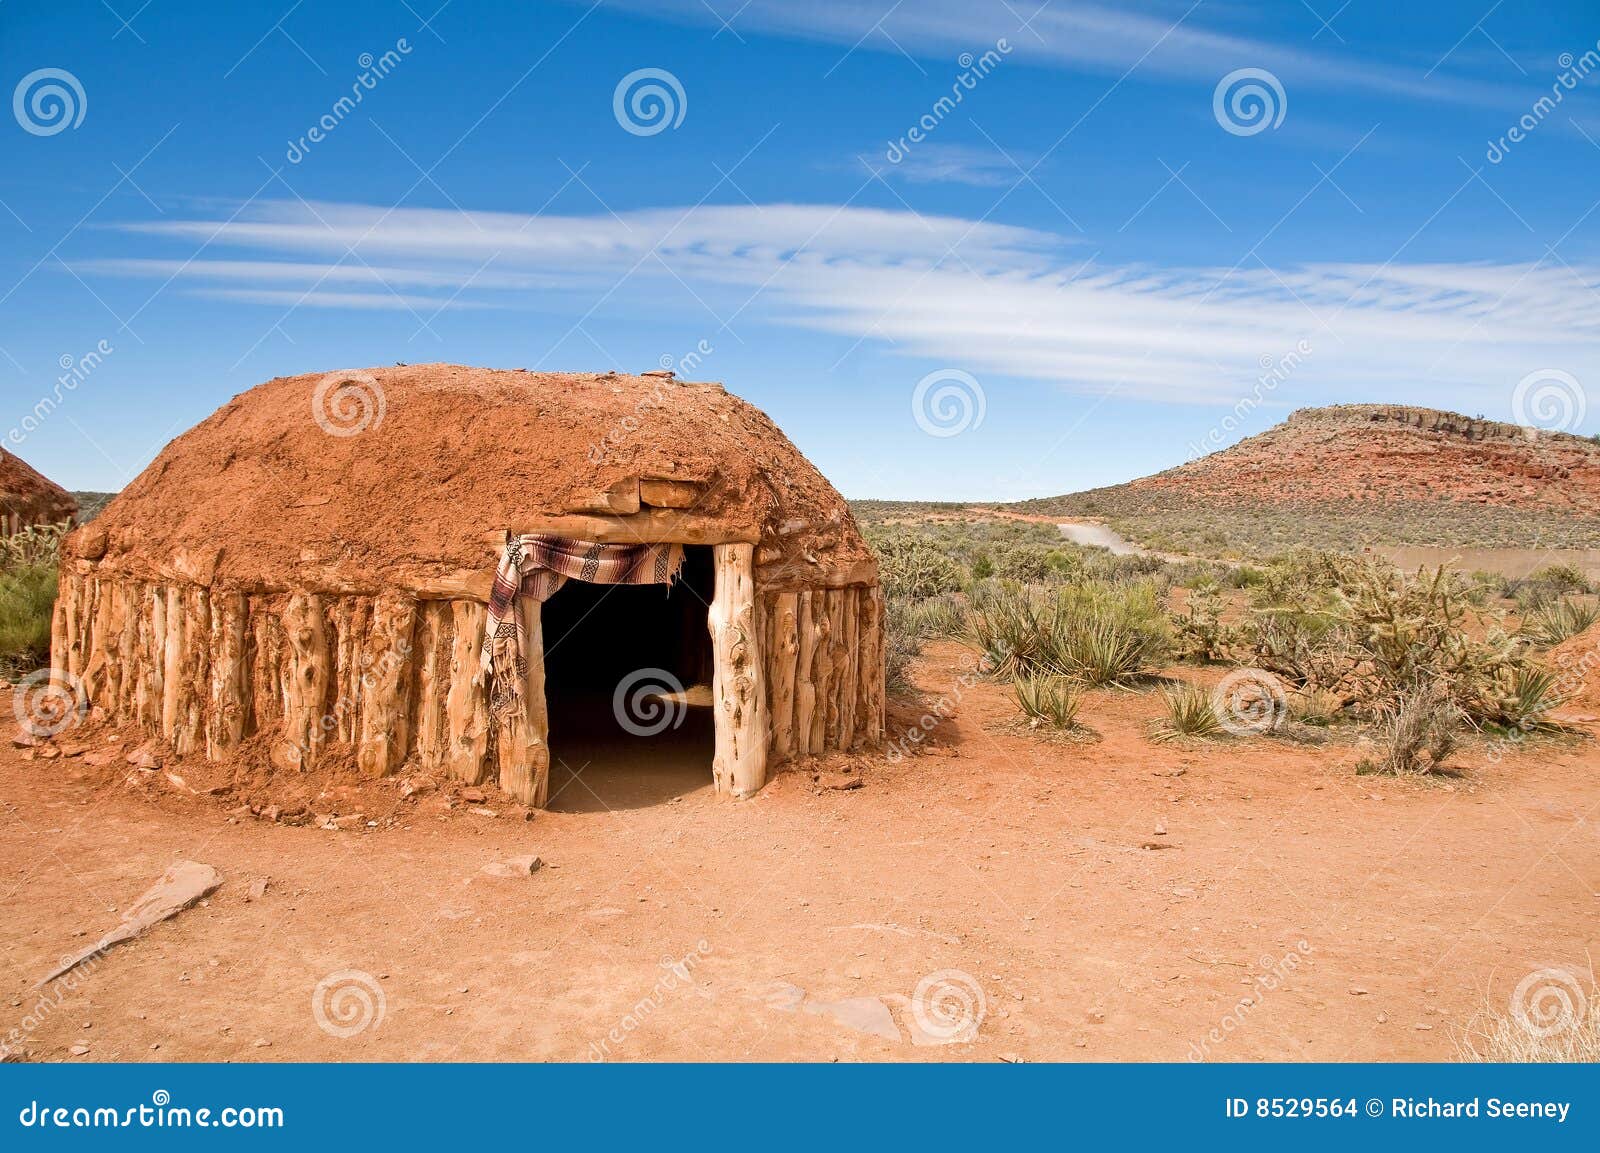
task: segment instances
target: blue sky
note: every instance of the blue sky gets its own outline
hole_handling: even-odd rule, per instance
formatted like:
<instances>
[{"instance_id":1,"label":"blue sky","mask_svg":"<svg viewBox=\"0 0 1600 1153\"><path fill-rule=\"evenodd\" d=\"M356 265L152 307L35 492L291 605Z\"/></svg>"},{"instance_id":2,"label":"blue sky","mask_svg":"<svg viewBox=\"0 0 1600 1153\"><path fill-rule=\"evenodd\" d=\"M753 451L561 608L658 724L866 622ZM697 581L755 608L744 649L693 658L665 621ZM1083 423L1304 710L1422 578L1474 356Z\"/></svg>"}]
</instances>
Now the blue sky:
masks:
<instances>
[{"instance_id":1,"label":"blue sky","mask_svg":"<svg viewBox=\"0 0 1600 1153\"><path fill-rule=\"evenodd\" d=\"M769 413L848 496L1017 500L1130 479L1259 431L1301 405L1370 401L1426 404L1587 433L1599 431L1600 259L1600 12L1590 3L1164 2L651 0L525 4L384 0L236 3L7 0L0 8L0 73L14 106L0 121L0 442L70 488L119 489L168 441L234 395L271 376L405 361L634 372L699 353L687 376L721 380ZM64 388L57 377L98 348L99 361Z\"/></svg>"}]
</instances>

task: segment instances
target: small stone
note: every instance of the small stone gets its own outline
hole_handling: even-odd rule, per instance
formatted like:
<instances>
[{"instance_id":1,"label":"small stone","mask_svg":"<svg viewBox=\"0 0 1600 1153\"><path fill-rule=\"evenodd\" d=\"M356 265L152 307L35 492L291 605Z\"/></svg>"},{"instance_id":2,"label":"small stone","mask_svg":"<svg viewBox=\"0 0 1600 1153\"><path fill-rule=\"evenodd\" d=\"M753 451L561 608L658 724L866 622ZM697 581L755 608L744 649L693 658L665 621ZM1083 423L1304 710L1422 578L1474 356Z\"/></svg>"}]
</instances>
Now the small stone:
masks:
<instances>
[{"instance_id":1,"label":"small stone","mask_svg":"<svg viewBox=\"0 0 1600 1153\"><path fill-rule=\"evenodd\" d=\"M268 877L258 877L253 880L247 890L246 901L258 901L264 896L268 886Z\"/></svg>"},{"instance_id":2,"label":"small stone","mask_svg":"<svg viewBox=\"0 0 1600 1153\"><path fill-rule=\"evenodd\" d=\"M462 800L471 804L482 804L487 799L482 789L475 787L469 787L462 790L461 795Z\"/></svg>"},{"instance_id":3,"label":"small stone","mask_svg":"<svg viewBox=\"0 0 1600 1153\"><path fill-rule=\"evenodd\" d=\"M1379 1012L1376 1018L1378 1024L1385 1024L1388 1020L1388 1015L1384 1012Z\"/></svg>"},{"instance_id":4,"label":"small stone","mask_svg":"<svg viewBox=\"0 0 1600 1153\"><path fill-rule=\"evenodd\" d=\"M1351 986L1348 991L1351 996L1367 996L1369 991L1366 988L1358 986Z\"/></svg>"},{"instance_id":5,"label":"small stone","mask_svg":"<svg viewBox=\"0 0 1600 1153\"><path fill-rule=\"evenodd\" d=\"M1418 1023L1413 1027L1419 1031L1430 1031L1433 1029L1433 1025L1425 1023Z\"/></svg>"},{"instance_id":6,"label":"small stone","mask_svg":"<svg viewBox=\"0 0 1600 1153\"><path fill-rule=\"evenodd\" d=\"M70 1047L69 1052L73 1055L80 1056L87 1055L90 1051L90 1047L84 1043L78 1043Z\"/></svg>"},{"instance_id":7,"label":"small stone","mask_svg":"<svg viewBox=\"0 0 1600 1153\"><path fill-rule=\"evenodd\" d=\"M827 789L839 791L858 789L863 785L862 777L835 773L829 773L822 776L821 783Z\"/></svg>"},{"instance_id":8,"label":"small stone","mask_svg":"<svg viewBox=\"0 0 1600 1153\"><path fill-rule=\"evenodd\" d=\"M253 1047L260 1048L270 1047L271 1041L264 1038L258 1038L253 1043Z\"/></svg>"},{"instance_id":9,"label":"small stone","mask_svg":"<svg viewBox=\"0 0 1600 1153\"><path fill-rule=\"evenodd\" d=\"M1167 835L1167 829L1164 823L1160 821L1157 821L1153 830L1153 835L1159 836L1163 836Z\"/></svg>"},{"instance_id":10,"label":"small stone","mask_svg":"<svg viewBox=\"0 0 1600 1153\"><path fill-rule=\"evenodd\" d=\"M496 818L498 815L494 810L480 806L474 806L468 810L473 814L488 818Z\"/></svg>"}]
</instances>

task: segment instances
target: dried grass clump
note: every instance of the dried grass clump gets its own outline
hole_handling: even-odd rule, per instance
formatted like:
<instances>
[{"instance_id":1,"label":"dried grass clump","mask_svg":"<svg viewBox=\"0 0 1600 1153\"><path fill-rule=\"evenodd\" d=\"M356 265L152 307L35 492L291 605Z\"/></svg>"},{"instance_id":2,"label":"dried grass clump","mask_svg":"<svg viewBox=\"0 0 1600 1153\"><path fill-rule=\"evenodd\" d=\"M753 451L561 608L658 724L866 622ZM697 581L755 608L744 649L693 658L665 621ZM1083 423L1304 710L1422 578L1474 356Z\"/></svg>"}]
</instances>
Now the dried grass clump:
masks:
<instances>
[{"instance_id":1,"label":"dried grass clump","mask_svg":"<svg viewBox=\"0 0 1600 1153\"><path fill-rule=\"evenodd\" d=\"M1591 974L1587 993L1575 975L1562 971L1550 970L1529 975L1519 987L1508 1014L1490 1005L1467 1022L1455 1039L1456 1060L1465 1062L1522 1063L1591 1063L1600 1061L1600 991Z\"/></svg>"},{"instance_id":2,"label":"dried grass clump","mask_svg":"<svg viewBox=\"0 0 1600 1153\"><path fill-rule=\"evenodd\" d=\"M1457 746L1459 731L1464 718L1445 685L1429 681L1402 692L1389 707L1379 725L1382 760L1363 760L1357 771L1412 775L1425 774L1439 770Z\"/></svg>"}]
</instances>

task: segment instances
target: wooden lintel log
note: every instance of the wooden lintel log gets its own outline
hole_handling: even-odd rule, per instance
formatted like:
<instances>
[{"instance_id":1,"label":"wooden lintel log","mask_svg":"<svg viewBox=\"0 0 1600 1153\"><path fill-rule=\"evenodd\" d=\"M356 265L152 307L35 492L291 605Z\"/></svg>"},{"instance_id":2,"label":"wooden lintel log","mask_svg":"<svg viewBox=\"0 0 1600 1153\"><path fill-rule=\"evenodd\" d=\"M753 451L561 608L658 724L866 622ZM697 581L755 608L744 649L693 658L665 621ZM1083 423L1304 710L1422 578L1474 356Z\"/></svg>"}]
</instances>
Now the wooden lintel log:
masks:
<instances>
[{"instance_id":1,"label":"wooden lintel log","mask_svg":"<svg viewBox=\"0 0 1600 1153\"><path fill-rule=\"evenodd\" d=\"M768 655L771 687L770 722L772 729L772 761L775 765L789 761L795 755L795 698L798 645L797 629L798 613L798 594L790 591L771 596L771 604Z\"/></svg>"},{"instance_id":2,"label":"wooden lintel log","mask_svg":"<svg viewBox=\"0 0 1600 1153\"><path fill-rule=\"evenodd\" d=\"M544 653L542 634L542 605L531 597L519 597L516 603L527 644L525 656L526 673L522 687L523 709L501 720L498 731L499 788L531 807L543 809L548 799L549 753L548 746L548 716L545 698Z\"/></svg>"},{"instance_id":3,"label":"wooden lintel log","mask_svg":"<svg viewBox=\"0 0 1600 1153\"><path fill-rule=\"evenodd\" d=\"M571 494L564 503L566 512L577 514L595 513L621 515L631 515L639 512L641 499L640 482L637 477L626 477L605 488L584 489Z\"/></svg>"},{"instance_id":4,"label":"wooden lintel log","mask_svg":"<svg viewBox=\"0 0 1600 1153\"><path fill-rule=\"evenodd\" d=\"M713 772L716 791L735 797L747 797L766 783L768 739L765 674L761 647L754 578L753 544L722 544L714 547L715 594L708 613L713 653L713 694L715 741Z\"/></svg>"},{"instance_id":5,"label":"wooden lintel log","mask_svg":"<svg viewBox=\"0 0 1600 1153\"><path fill-rule=\"evenodd\" d=\"M877 564L870 559L841 565L824 562L784 561L760 565L757 570L757 582L765 592L782 588L842 587L856 585L875 585L879 579Z\"/></svg>"},{"instance_id":6,"label":"wooden lintel log","mask_svg":"<svg viewBox=\"0 0 1600 1153\"><path fill-rule=\"evenodd\" d=\"M706 483L673 479L672 478L642 478L639 484L639 496L643 504L657 508L674 509L690 509L699 504L707 490Z\"/></svg>"},{"instance_id":7,"label":"wooden lintel log","mask_svg":"<svg viewBox=\"0 0 1600 1153\"><path fill-rule=\"evenodd\" d=\"M573 515L544 517L506 527L515 535L543 534L596 543L668 542L695 545L712 545L730 543L756 543L761 533L757 526L731 524L721 518L671 509L644 509L632 516ZM504 546L504 531L486 533L484 540L497 558Z\"/></svg>"},{"instance_id":8,"label":"wooden lintel log","mask_svg":"<svg viewBox=\"0 0 1600 1153\"><path fill-rule=\"evenodd\" d=\"M486 617L486 607L475 602L459 601L450 605L453 627L450 652L448 696L446 706L446 739L445 766L450 775L469 784L481 784L487 774L488 745L490 725L484 681L480 660Z\"/></svg>"},{"instance_id":9,"label":"wooden lintel log","mask_svg":"<svg viewBox=\"0 0 1600 1153\"><path fill-rule=\"evenodd\" d=\"M405 758L409 744L411 671L415 636L416 602L408 598L385 596L373 603L371 624L360 660L362 699L356 757L359 773L369 779L388 776Z\"/></svg>"},{"instance_id":10,"label":"wooden lintel log","mask_svg":"<svg viewBox=\"0 0 1600 1153\"><path fill-rule=\"evenodd\" d=\"M237 747L243 739L250 710L249 695L251 685L248 662L248 601L242 593L235 591L218 591L212 596L210 642L210 699L206 719L206 751L209 759L218 759Z\"/></svg>"},{"instance_id":11,"label":"wooden lintel log","mask_svg":"<svg viewBox=\"0 0 1600 1153\"><path fill-rule=\"evenodd\" d=\"M289 598L281 617L283 641L282 664L283 720L281 739L274 747L273 759L281 768L311 768L327 733L323 721L333 677L327 625L322 597L315 594L295 594Z\"/></svg>"}]
</instances>

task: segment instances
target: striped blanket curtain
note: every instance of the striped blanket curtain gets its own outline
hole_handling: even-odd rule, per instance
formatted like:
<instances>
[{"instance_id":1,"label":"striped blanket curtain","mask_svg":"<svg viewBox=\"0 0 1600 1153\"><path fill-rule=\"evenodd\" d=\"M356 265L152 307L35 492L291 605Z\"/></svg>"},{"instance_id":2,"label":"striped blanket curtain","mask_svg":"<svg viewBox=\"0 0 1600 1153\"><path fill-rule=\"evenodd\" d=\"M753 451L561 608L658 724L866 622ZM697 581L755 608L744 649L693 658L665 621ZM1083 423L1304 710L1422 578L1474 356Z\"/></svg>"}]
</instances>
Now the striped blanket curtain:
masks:
<instances>
[{"instance_id":1,"label":"striped blanket curtain","mask_svg":"<svg viewBox=\"0 0 1600 1153\"><path fill-rule=\"evenodd\" d=\"M497 717L507 715L519 707L527 669L527 644L516 602L521 596L544 602L570 578L598 584L628 585L669 584L679 573L684 555L681 544L602 544L570 540L546 535L509 536L495 575L489 603L481 668L492 675L490 710Z\"/></svg>"}]
</instances>

